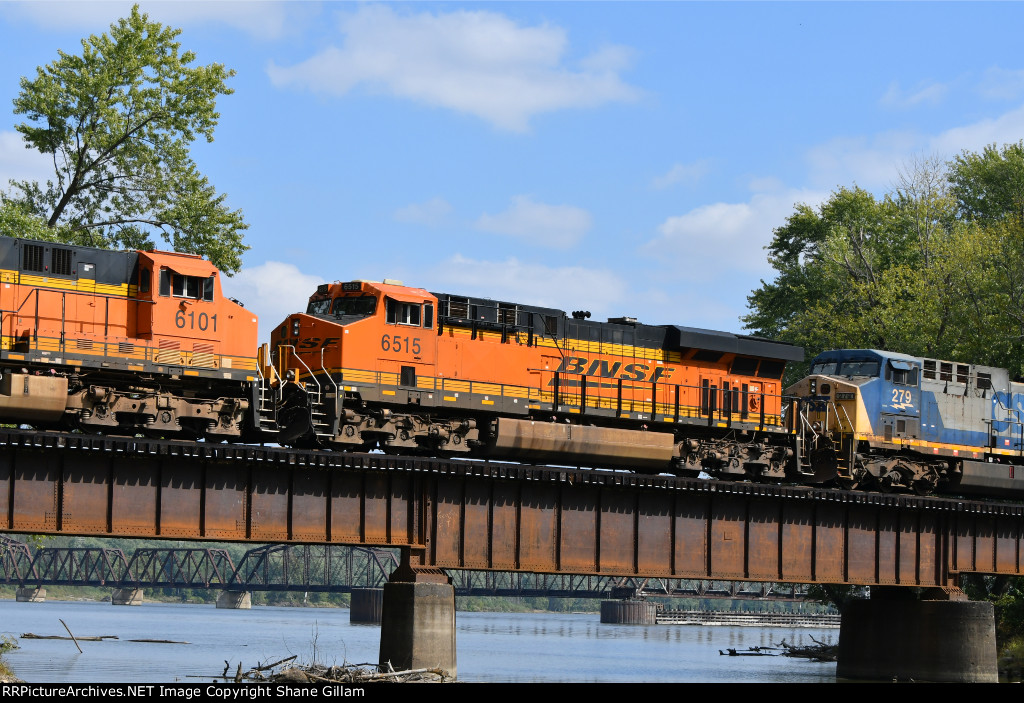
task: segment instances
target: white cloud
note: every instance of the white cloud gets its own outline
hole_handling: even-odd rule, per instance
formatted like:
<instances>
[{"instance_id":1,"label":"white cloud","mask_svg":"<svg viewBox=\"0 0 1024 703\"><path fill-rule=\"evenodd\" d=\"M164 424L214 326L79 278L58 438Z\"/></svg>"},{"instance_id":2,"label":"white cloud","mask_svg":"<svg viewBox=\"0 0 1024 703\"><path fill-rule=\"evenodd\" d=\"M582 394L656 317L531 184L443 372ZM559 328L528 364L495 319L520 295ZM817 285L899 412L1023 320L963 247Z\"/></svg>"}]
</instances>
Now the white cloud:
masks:
<instances>
[{"instance_id":1,"label":"white cloud","mask_svg":"<svg viewBox=\"0 0 1024 703\"><path fill-rule=\"evenodd\" d=\"M977 88L978 92L985 98L1013 100L1024 94L1024 70L1017 70L1005 69L995 66L986 70Z\"/></svg>"},{"instance_id":2,"label":"white cloud","mask_svg":"<svg viewBox=\"0 0 1024 703\"><path fill-rule=\"evenodd\" d=\"M271 62L267 72L276 86L296 86L337 96L344 95L360 84L387 94L475 115L504 130L525 131L532 116L567 108L593 107L609 102L635 99L639 92L618 77L629 51L620 47L606 47L582 61L576 70L562 63L568 42L564 29L552 26L523 27L505 16L490 11L437 13L399 14L386 5L363 6L343 19L341 29L345 39L341 48L330 47L294 67L281 67Z\"/></svg>"},{"instance_id":3,"label":"white cloud","mask_svg":"<svg viewBox=\"0 0 1024 703\"><path fill-rule=\"evenodd\" d=\"M265 264L244 268L233 276L222 278L223 291L226 296L238 299L247 309L258 316L260 341L268 341L271 330L290 314L306 310L308 299L318 285L325 281L322 277L304 273L292 264L268 260Z\"/></svg>"},{"instance_id":4,"label":"white cloud","mask_svg":"<svg viewBox=\"0 0 1024 703\"><path fill-rule=\"evenodd\" d=\"M929 139L927 151L941 153L951 156L959 153L963 150L980 151L987 145L995 144L1000 145L1019 142L1024 136L1024 105L994 118L987 118L965 126L953 128Z\"/></svg>"},{"instance_id":5,"label":"white cloud","mask_svg":"<svg viewBox=\"0 0 1024 703\"><path fill-rule=\"evenodd\" d=\"M444 224L453 207L446 201L438 196L423 203L414 203L402 208L395 212L394 217L397 221L414 224L419 224L434 227Z\"/></svg>"},{"instance_id":6,"label":"white cloud","mask_svg":"<svg viewBox=\"0 0 1024 703\"><path fill-rule=\"evenodd\" d=\"M809 150L805 157L810 168L810 178L816 186L834 188L839 185L857 184L868 189L887 187L894 179L900 166L912 155L926 151L927 139L922 135L911 132L898 132L892 131L868 137L841 137L830 140Z\"/></svg>"},{"instance_id":7,"label":"white cloud","mask_svg":"<svg viewBox=\"0 0 1024 703\"><path fill-rule=\"evenodd\" d=\"M522 262L513 257L503 261L475 261L457 254L434 268L431 276L436 282L429 289L455 294L479 296L518 303L557 308L565 310L587 309L598 319L625 314L621 309L628 286L618 274L608 270L589 269L577 266L553 267Z\"/></svg>"},{"instance_id":8,"label":"white cloud","mask_svg":"<svg viewBox=\"0 0 1024 703\"><path fill-rule=\"evenodd\" d=\"M675 184L680 183L693 184L699 182L708 172L710 168L710 162L706 159L687 164L677 163L666 173L653 179L652 186L658 189L663 189Z\"/></svg>"},{"instance_id":9,"label":"white cloud","mask_svg":"<svg viewBox=\"0 0 1024 703\"><path fill-rule=\"evenodd\" d=\"M810 168L810 178L815 187L829 188L854 183L867 189L880 190L888 189L897 179L900 169L917 155L928 154L946 160L965 150L978 151L991 144L1017 143L1024 135L1024 105L994 118L986 118L966 125L950 128L933 136L911 131L890 131L871 136L835 138L809 150L805 156Z\"/></svg>"},{"instance_id":10,"label":"white cloud","mask_svg":"<svg viewBox=\"0 0 1024 703\"><path fill-rule=\"evenodd\" d=\"M22 135L16 132L0 131L0 190L6 191L10 180L32 180L43 183L54 178L54 172L51 158L33 149L26 149Z\"/></svg>"},{"instance_id":11,"label":"white cloud","mask_svg":"<svg viewBox=\"0 0 1024 703\"><path fill-rule=\"evenodd\" d=\"M568 248L580 240L591 227L592 219L589 213L582 209L567 205L549 205L533 201L529 196L521 195L513 197L511 206L505 211L495 215L483 214L475 223L476 228L484 231L507 235L523 239L535 245L556 248Z\"/></svg>"},{"instance_id":12,"label":"white cloud","mask_svg":"<svg viewBox=\"0 0 1024 703\"><path fill-rule=\"evenodd\" d=\"M771 242L773 229L782 225L798 203L816 205L824 200L826 193L802 190L787 190L781 192L757 193L746 203L717 203L701 206L681 215L667 218L658 228L658 236L643 246L646 253L671 260L676 271L691 280L727 280L736 272L766 277L771 271L763 248Z\"/></svg>"},{"instance_id":13,"label":"white cloud","mask_svg":"<svg viewBox=\"0 0 1024 703\"><path fill-rule=\"evenodd\" d=\"M198 24L220 24L235 28L259 39L274 39L294 30L299 20L307 17L314 8L306 3L290 2L231 0L177 0L173 1L139 1L141 11L149 15L150 19L174 26L194 26ZM134 1L82 1L78 2L26 2L14 3L0 2L0 7L7 16L25 19L43 28L100 33L107 31L111 23L130 14Z\"/></svg>"},{"instance_id":14,"label":"white cloud","mask_svg":"<svg viewBox=\"0 0 1024 703\"><path fill-rule=\"evenodd\" d=\"M881 104L898 109L906 109L925 104L935 105L941 102L948 92L948 86L940 83L921 83L914 89L910 91L904 91L896 80L889 84L888 89L881 99Z\"/></svg>"}]
</instances>

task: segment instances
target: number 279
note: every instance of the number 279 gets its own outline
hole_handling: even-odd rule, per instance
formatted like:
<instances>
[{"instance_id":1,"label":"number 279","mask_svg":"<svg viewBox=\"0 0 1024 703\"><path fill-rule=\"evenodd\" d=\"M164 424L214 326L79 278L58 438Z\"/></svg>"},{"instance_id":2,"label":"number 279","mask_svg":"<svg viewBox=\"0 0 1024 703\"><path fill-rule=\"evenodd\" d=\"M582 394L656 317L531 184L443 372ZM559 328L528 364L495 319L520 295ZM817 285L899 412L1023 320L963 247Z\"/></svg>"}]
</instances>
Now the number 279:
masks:
<instances>
[{"instance_id":1,"label":"number 279","mask_svg":"<svg viewBox=\"0 0 1024 703\"><path fill-rule=\"evenodd\" d=\"M912 394L910 390L900 389L893 389L892 404L912 404L913 400Z\"/></svg>"}]
</instances>

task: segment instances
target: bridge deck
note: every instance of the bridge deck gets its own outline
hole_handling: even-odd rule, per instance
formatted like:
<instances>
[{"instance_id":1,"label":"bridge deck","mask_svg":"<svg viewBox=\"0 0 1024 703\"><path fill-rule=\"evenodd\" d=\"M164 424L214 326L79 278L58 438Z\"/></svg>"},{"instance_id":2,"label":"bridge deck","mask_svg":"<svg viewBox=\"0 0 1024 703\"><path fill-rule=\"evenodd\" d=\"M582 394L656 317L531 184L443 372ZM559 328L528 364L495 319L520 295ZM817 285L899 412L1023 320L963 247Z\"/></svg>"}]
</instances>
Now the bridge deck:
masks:
<instances>
[{"instance_id":1,"label":"bridge deck","mask_svg":"<svg viewBox=\"0 0 1024 703\"><path fill-rule=\"evenodd\" d=\"M414 548L424 566L461 569L748 581L844 583L951 587L960 572L1021 574L1024 505L896 495L855 493L802 487L743 484L559 467L362 454L346 454L277 448L0 430L0 531L35 533L255 542L323 543Z\"/></svg>"}]
</instances>

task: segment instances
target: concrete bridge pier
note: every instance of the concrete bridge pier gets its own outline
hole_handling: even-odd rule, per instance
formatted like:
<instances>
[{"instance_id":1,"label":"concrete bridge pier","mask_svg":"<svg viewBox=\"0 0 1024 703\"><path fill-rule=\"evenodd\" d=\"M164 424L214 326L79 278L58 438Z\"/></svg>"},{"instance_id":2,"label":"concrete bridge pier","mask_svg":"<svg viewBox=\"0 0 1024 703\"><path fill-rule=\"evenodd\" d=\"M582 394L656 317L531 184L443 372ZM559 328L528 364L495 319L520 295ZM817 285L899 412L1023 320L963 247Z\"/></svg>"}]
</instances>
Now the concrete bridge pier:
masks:
<instances>
[{"instance_id":1,"label":"concrete bridge pier","mask_svg":"<svg viewBox=\"0 0 1024 703\"><path fill-rule=\"evenodd\" d=\"M229 591L225 590L219 594L216 603L216 608L221 609L251 609L252 605L251 597L251 593L247 591Z\"/></svg>"},{"instance_id":2,"label":"concrete bridge pier","mask_svg":"<svg viewBox=\"0 0 1024 703\"><path fill-rule=\"evenodd\" d=\"M652 625L657 624L657 616L658 606L655 602L636 600L602 600L600 622L606 624L621 624Z\"/></svg>"},{"instance_id":3,"label":"concrete bridge pier","mask_svg":"<svg viewBox=\"0 0 1024 703\"><path fill-rule=\"evenodd\" d=\"M142 605L144 598L143 589L127 587L128 588L121 588L113 589L111 596L111 605L137 606Z\"/></svg>"},{"instance_id":4,"label":"concrete bridge pier","mask_svg":"<svg viewBox=\"0 0 1024 703\"><path fill-rule=\"evenodd\" d=\"M440 569L413 567L409 549L402 549L401 564L391 575L388 583L384 584L379 665L385 671L389 665L396 671L425 668L445 670L450 679L456 679L455 595L450 580Z\"/></svg>"},{"instance_id":5,"label":"concrete bridge pier","mask_svg":"<svg viewBox=\"0 0 1024 703\"><path fill-rule=\"evenodd\" d=\"M970 602L960 589L928 589L919 601L909 587L871 587L871 599L850 601L843 607L836 676L842 678L882 681L957 682L998 682L993 605L986 602Z\"/></svg>"},{"instance_id":6,"label":"concrete bridge pier","mask_svg":"<svg viewBox=\"0 0 1024 703\"><path fill-rule=\"evenodd\" d=\"M382 620L383 598L384 590L380 588L353 588L351 592L350 609L350 622L360 624L380 624Z\"/></svg>"},{"instance_id":7,"label":"concrete bridge pier","mask_svg":"<svg viewBox=\"0 0 1024 703\"><path fill-rule=\"evenodd\" d=\"M40 586L27 586L25 587L20 587L16 589L16 602L45 602L46 590Z\"/></svg>"}]
</instances>

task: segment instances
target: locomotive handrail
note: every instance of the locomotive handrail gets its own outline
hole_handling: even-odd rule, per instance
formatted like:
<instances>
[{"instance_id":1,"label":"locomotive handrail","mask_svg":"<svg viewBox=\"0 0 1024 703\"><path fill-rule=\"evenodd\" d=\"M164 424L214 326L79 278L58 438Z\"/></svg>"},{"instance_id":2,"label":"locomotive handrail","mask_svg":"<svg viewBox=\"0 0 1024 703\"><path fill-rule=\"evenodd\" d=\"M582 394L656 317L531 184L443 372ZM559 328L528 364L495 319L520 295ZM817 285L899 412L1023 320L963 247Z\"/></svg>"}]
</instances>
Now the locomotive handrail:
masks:
<instances>
[{"instance_id":1,"label":"locomotive handrail","mask_svg":"<svg viewBox=\"0 0 1024 703\"><path fill-rule=\"evenodd\" d=\"M813 434L815 438L818 438L820 435L814 428L807 418L805 413L802 409L799 414L800 419L807 430L808 430Z\"/></svg>"},{"instance_id":2,"label":"locomotive handrail","mask_svg":"<svg viewBox=\"0 0 1024 703\"><path fill-rule=\"evenodd\" d=\"M335 396L334 403L334 415L335 421L340 415L342 396L343 394L339 391L339 387L337 383L325 367L324 360L325 349L322 346L320 350L321 356L321 364L320 369L331 382L334 387Z\"/></svg>"},{"instance_id":3,"label":"locomotive handrail","mask_svg":"<svg viewBox=\"0 0 1024 703\"><path fill-rule=\"evenodd\" d=\"M279 345L279 348L290 349L292 350L292 356L301 364L317 387L318 394L320 393L321 387L319 382L309 367L305 364L297 353L296 347L293 345Z\"/></svg>"},{"instance_id":4,"label":"locomotive handrail","mask_svg":"<svg viewBox=\"0 0 1024 703\"><path fill-rule=\"evenodd\" d=\"M278 349L289 349L292 351L291 356L297 360L303 367L317 388L317 402L322 402L322 388L320 383L309 367L305 363L298 354L295 345L278 345ZM308 404L310 416L310 425L315 433L313 413L313 403Z\"/></svg>"},{"instance_id":5,"label":"locomotive handrail","mask_svg":"<svg viewBox=\"0 0 1024 703\"><path fill-rule=\"evenodd\" d=\"M999 391L994 393L993 396L1000 408L1009 412L1016 416L1016 421L1008 419L1006 420L997 420L993 419L992 422L1006 422L1020 425L1024 423L1021 418L1021 415L1019 410L1003 404L1000 394L1005 393L1008 397L1010 393L1009 389L1004 391Z\"/></svg>"},{"instance_id":6,"label":"locomotive handrail","mask_svg":"<svg viewBox=\"0 0 1024 703\"><path fill-rule=\"evenodd\" d=\"M58 351L66 352L66 299L68 295L81 296L94 299L101 297L104 301L104 337L109 336L109 299L125 300L127 302L144 303L155 305L155 301L90 291L65 290L50 288L41 288L37 287L26 296L15 310L0 310L0 314L7 312L13 315L21 315L23 309L30 301L34 302L32 339L35 344L34 350L39 350L40 298L41 293L59 293L61 297L61 321L60 334L58 338ZM141 345L145 352L144 360L151 361L154 348L148 345ZM14 339L14 330L12 326L10 337ZM105 348L109 342L103 342Z\"/></svg>"},{"instance_id":7,"label":"locomotive handrail","mask_svg":"<svg viewBox=\"0 0 1024 703\"><path fill-rule=\"evenodd\" d=\"M839 416L839 410L841 409L846 417L846 421L851 433L853 430L853 424L849 417L848 413L845 407L836 405L835 403L830 403L832 406L836 415L837 421L839 424L839 431L844 432L842 420Z\"/></svg>"}]
</instances>

